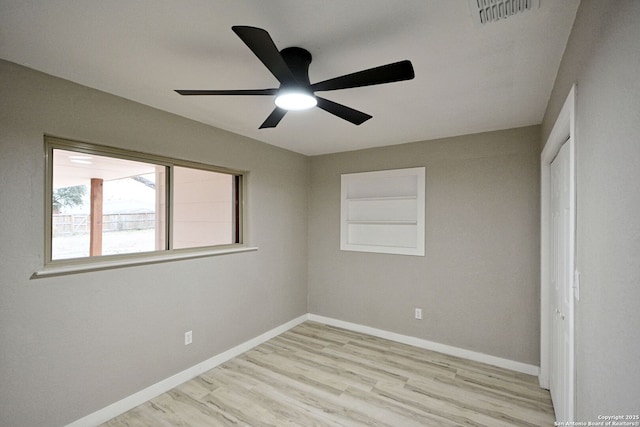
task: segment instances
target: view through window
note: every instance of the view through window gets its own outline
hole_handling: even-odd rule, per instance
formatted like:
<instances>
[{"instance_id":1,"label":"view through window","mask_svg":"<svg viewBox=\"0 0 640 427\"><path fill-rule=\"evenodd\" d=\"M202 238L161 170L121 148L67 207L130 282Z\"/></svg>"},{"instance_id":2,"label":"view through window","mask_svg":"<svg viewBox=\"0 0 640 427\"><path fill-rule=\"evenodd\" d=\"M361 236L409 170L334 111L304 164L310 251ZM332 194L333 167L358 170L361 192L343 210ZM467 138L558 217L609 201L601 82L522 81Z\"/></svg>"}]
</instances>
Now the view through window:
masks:
<instances>
[{"instance_id":1,"label":"view through window","mask_svg":"<svg viewBox=\"0 0 640 427\"><path fill-rule=\"evenodd\" d=\"M240 243L240 191L241 175L176 164L170 160L160 161L116 157L95 152L76 151L71 147L51 147L51 216L50 220L51 240L51 261L100 256L226 245Z\"/></svg>"}]
</instances>

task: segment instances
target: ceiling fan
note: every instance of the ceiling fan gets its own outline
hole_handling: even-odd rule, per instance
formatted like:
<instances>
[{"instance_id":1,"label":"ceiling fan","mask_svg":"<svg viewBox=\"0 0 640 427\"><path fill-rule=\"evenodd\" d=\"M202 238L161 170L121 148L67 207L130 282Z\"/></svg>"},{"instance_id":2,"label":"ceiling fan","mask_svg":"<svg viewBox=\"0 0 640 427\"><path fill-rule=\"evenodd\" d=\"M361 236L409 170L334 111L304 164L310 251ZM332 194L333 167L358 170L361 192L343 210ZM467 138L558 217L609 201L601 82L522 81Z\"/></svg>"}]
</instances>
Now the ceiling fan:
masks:
<instances>
[{"instance_id":1,"label":"ceiling fan","mask_svg":"<svg viewBox=\"0 0 640 427\"><path fill-rule=\"evenodd\" d=\"M364 70L312 84L309 82L308 69L312 56L307 50L297 47L290 47L279 51L267 31L263 29L249 26L233 26L232 29L261 61L280 83L279 88L239 90L175 90L182 95L275 95L276 107L259 128L275 128L289 110L303 110L316 106L355 125L359 125L372 117L372 116L346 106L315 95L315 92L328 91L359 87L413 79L415 75L411 61L405 60Z\"/></svg>"}]
</instances>

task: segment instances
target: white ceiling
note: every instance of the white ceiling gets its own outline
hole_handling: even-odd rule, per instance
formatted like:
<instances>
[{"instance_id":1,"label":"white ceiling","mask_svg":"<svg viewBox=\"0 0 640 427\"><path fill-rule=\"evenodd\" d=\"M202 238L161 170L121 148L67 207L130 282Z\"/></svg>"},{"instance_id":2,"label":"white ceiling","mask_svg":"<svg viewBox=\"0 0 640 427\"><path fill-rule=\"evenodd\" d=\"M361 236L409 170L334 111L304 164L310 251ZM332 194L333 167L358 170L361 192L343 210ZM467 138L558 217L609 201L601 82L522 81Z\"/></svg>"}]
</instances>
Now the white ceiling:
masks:
<instances>
[{"instance_id":1,"label":"white ceiling","mask_svg":"<svg viewBox=\"0 0 640 427\"><path fill-rule=\"evenodd\" d=\"M72 81L300 153L315 155L537 124L541 122L580 0L541 0L539 9L483 26L475 23L467 0L314 0L134 0L1 0L0 5L0 57ZM272 96L181 97L173 89L246 89L278 87L278 82L230 28L234 25L249 25L267 29L279 49L295 45L311 51L310 79L312 83L348 73L406 59L412 60L416 77L409 81L322 93L324 97L372 115L372 119L357 127L317 108L303 112L289 112L275 129L257 129L274 108Z\"/></svg>"}]
</instances>

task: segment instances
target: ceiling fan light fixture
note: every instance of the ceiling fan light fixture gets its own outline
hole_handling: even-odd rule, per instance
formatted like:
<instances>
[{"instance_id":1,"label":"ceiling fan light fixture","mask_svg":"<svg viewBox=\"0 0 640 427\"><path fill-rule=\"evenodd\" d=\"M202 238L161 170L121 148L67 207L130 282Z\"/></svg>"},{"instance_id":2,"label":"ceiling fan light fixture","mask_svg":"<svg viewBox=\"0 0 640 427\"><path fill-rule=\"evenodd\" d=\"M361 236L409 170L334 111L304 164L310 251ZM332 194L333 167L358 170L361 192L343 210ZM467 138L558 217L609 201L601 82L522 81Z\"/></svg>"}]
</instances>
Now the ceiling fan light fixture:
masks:
<instances>
[{"instance_id":1,"label":"ceiling fan light fixture","mask_svg":"<svg viewBox=\"0 0 640 427\"><path fill-rule=\"evenodd\" d=\"M291 110L306 110L315 107L317 104L317 100L313 95L306 91L297 90L299 91L286 91L279 93L275 100L276 106L282 109L290 111Z\"/></svg>"},{"instance_id":2,"label":"ceiling fan light fixture","mask_svg":"<svg viewBox=\"0 0 640 427\"><path fill-rule=\"evenodd\" d=\"M412 64L408 59L347 74L312 84L309 79L308 69L312 59L311 52L299 47L288 47L279 51L273 40L267 31L261 28L246 26L235 26L231 28L280 83L279 88L236 90L175 90L181 95L249 95L276 96L275 102L276 107L258 129L275 128L289 110L304 110L316 107L357 126L372 118L370 115L322 97L315 97L315 92L330 91L390 83L413 79L415 76ZM526 1L524 0L507 0L511 1Z\"/></svg>"}]
</instances>

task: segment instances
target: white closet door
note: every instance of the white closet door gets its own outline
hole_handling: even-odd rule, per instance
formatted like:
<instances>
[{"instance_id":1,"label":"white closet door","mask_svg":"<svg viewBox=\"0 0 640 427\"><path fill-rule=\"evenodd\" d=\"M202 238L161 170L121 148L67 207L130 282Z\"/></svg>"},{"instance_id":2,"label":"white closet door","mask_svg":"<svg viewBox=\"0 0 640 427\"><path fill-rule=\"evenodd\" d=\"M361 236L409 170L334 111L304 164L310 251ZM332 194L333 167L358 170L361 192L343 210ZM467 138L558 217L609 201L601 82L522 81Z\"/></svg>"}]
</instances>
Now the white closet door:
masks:
<instances>
[{"instance_id":1,"label":"white closet door","mask_svg":"<svg viewBox=\"0 0 640 427\"><path fill-rule=\"evenodd\" d=\"M573 268L572 264L573 246L572 230L573 202L572 175L570 159L570 144L565 143L561 148L557 156L551 164L551 235L552 249L550 254L551 278L551 299L552 351L550 377L550 388L557 421L564 422L573 420L574 347L573 302Z\"/></svg>"}]
</instances>

